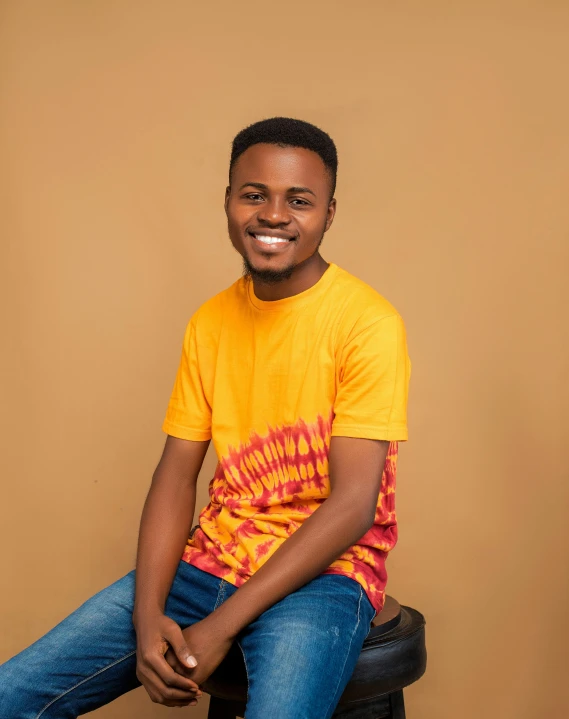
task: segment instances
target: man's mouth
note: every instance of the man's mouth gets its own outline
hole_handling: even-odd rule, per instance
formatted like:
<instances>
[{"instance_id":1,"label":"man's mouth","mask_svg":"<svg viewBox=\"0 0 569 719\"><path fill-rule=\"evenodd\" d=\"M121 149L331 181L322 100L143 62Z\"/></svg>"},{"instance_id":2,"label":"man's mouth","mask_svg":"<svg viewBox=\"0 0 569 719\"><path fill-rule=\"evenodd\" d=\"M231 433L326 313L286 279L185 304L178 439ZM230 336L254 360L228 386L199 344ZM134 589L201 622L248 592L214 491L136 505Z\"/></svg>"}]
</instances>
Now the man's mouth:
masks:
<instances>
[{"instance_id":1,"label":"man's mouth","mask_svg":"<svg viewBox=\"0 0 569 719\"><path fill-rule=\"evenodd\" d=\"M294 241L295 237L288 236L264 233L257 233L249 232L249 234L257 240L257 241L269 246L270 245L274 245L285 244L291 241Z\"/></svg>"}]
</instances>

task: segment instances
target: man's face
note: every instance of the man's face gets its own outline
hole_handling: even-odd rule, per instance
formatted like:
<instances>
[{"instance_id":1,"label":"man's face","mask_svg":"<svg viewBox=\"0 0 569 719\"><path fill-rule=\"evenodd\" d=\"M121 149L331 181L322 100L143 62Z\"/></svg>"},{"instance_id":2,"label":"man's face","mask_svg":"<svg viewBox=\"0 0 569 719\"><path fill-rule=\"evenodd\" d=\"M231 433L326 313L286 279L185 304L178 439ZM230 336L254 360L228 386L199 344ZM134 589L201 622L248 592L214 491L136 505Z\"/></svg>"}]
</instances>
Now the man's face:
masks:
<instances>
[{"instance_id":1,"label":"man's face","mask_svg":"<svg viewBox=\"0 0 569 719\"><path fill-rule=\"evenodd\" d=\"M330 198L331 179L319 154L307 149L260 143L248 148L237 160L232 170L231 185L226 189L225 208L228 219L228 231L233 246L242 255L245 267L254 278L270 283L289 278L298 265L315 257L324 234L330 226L334 217L336 201Z\"/></svg>"}]
</instances>

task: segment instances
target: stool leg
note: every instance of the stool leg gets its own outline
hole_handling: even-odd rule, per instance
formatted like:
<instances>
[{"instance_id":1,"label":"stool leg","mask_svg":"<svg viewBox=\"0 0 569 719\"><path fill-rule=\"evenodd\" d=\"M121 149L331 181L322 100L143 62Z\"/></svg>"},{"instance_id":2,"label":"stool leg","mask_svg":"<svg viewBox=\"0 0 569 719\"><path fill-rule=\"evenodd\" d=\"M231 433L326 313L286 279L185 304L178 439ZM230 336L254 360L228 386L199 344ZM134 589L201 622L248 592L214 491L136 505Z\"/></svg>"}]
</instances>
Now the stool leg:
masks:
<instances>
[{"instance_id":1,"label":"stool leg","mask_svg":"<svg viewBox=\"0 0 569 719\"><path fill-rule=\"evenodd\" d=\"M207 719L237 719L238 716L236 712L235 703L210 695L210 701Z\"/></svg>"},{"instance_id":2,"label":"stool leg","mask_svg":"<svg viewBox=\"0 0 569 719\"><path fill-rule=\"evenodd\" d=\"M405 712L403 690L395 692L389 695L390 701L390 709L391 707L390 719L405 719Z\"/></svg>"}]
</instances>

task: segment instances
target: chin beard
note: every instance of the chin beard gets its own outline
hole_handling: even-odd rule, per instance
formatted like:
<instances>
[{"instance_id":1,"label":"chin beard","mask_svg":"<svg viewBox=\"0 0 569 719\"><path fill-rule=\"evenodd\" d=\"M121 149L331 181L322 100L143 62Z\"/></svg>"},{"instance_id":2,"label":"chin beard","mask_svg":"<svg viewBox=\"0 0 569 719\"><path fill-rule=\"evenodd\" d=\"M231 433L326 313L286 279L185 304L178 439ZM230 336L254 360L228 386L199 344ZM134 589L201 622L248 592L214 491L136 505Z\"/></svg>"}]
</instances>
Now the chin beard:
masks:
<instances>
[{"instance_id":1,"label":"chin beard","mask_svg":"<svg viewBox=\"0 0 569 719\"><path fill-rule=\"evenodd\" d=\"M276 284L291 277L296 267L294 264L284 268L277 270L270 269L258 270L249 262L248 258L244 256L243 259L243 276L246 278L250 278L269 285Z\"/></svg>"},{"instance_id":2,"label":"chin beard","mask_svg":"<svg viewBox=\"0 0 569 719\"><path fill-rule=\"evenodd\" d=\"M274 270L270 269L260 270L256 269L250 262L247 256L243 254L243 276L247 279L251 279L256 280L265 284L272 285L276 284L282 281L290 279L296 268L308 261L317 253L322 243L324 235L324 230L318 244L314 251L313 255L299 264L293 264L279 270Z\"/></svg>"}]
</instances>

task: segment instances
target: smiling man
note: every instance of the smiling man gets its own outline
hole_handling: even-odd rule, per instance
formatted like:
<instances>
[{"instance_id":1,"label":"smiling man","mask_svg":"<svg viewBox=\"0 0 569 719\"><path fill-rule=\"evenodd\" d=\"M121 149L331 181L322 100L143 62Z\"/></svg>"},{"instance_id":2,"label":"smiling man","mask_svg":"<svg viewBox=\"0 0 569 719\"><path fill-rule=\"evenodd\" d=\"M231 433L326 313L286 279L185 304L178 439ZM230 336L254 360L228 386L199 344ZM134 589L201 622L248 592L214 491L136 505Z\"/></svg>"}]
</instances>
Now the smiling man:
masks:
<instances>
[{"instance_id":1,"label":"smiling man","mask_svg":"<svg viewBox=\"0 0 569 719\"><path fill-rule=\"evenodd\" d=\"M321 138L322 147L320 155L312 149L261 142L243 149L252 133L245 131L244 138L236 137L233 148L230 184L227 188L225 206L230 237L235 249L242 255L246 272L259 286L259 291L270 300L293 295L313 285L329 266L317 251L334 218L336 202L333 198L337 163L334 146L329 138ZM297 184L301 180L308 184Z\"/></svg>"},{"instance_id":2,"label":"smiling man","mask_svg":"<svg viewBox=\"0 0 569 719\"><path fill-rule=\"evenodd\" d=\"M0 667L0 715L5 719L66 719L87 713L142 683L153 701L170 707L197 703L202 685L236 642L243 654L249 681L246 719L325 719L331 717L353 670L374 615L383 607L386 581L385 561L397 538L394 492L398 442L407 439L406 410L410 367L402 319L392 305L372 288L320 255L319 247L335 216L336 149L330 137L312 124L288 118L272 118L243 129L233 142L225 204L230 240L243 259L244 276L199 307L186 325L180 362L162 429L168 434L162 456L154 474L141 519L136 568L94 596L42 638ZM219 462L209 486L209 501L192 530L198 474L211 439Z\"/></svg>"}]
</instances>

